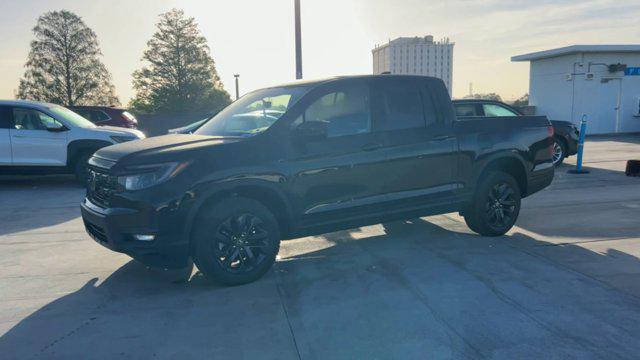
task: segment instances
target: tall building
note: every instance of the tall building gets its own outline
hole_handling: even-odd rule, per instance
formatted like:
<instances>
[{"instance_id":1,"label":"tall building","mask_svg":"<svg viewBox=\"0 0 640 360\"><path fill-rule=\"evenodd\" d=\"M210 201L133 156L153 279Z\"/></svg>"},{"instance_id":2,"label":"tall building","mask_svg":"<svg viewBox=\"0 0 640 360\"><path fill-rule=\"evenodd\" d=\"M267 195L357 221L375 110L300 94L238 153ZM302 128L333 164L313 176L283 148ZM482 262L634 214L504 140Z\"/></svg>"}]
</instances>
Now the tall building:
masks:
<instances>
[{"instance_id":1,"label":"tall building","mask_svg":"<svg viewBox=\"0 0 640 360\"><path fill-rule=\"evenodd\" d=\"M454 43L450 42L448 38L434 42L433 36L429 35L424 37L401 37L390 41L386 44L378 45L372 50L373 60L373 73L376 74L388 73L393 74L401 74L420 75L436 77L442 79L446 85L450 95L452 91L453 51Z\"/></svg>"}]
</instances>

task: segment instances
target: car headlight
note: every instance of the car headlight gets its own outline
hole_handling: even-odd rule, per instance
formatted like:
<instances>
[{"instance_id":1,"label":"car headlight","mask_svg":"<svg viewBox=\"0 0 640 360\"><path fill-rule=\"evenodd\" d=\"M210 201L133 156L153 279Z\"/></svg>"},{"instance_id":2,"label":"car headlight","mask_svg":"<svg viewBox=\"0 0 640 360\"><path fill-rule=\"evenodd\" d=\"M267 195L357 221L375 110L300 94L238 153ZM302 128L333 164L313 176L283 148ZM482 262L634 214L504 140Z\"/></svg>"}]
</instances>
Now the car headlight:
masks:
<instances>
[{"instance_id":1,"label":"car headlight","mask_svg":"<svg viewBox=\"0 0 640 360\"><path fill-rule=\"evenodd\" d=\"M164 182L176 176L189 166L191 162L173 162L169 163L139 166L129 169L133 174L120 176L118 178L118 183L126 190L141 190Z\"/></svg>"},{"instance_id":2,"label":"car headlight","mask_svg":"<svg viewBox=\"0 0 640 360\"><path fill-rule=\"evenodd\" d=\"M110 137L113 141L117 143L121 143L134 140L138 139L136 137L126 136L110 136Z\"/></svg>"}]
</instances>

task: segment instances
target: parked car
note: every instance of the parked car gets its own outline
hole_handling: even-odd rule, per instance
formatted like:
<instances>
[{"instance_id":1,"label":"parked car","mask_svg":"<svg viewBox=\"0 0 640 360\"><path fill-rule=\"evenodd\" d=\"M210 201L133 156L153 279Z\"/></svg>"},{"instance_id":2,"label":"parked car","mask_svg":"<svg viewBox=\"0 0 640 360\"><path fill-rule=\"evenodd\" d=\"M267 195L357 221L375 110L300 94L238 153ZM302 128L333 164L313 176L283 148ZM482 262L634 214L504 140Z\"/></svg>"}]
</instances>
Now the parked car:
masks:
<instances>
[{"instance_id":1,"label":"parked car","mask_svg":"<svg viewBox=\"0 0 640 360\"><path fill-rule=\"evenodd\" d=\"M334 78L273 87L255 91L237 100L190 135L168 135L102 148L90 160L90 181L86 198L81 205L86 230L100 244L114 251L125 253L151 266L179 268L187 265L190 257L206 276L225 284L243 284L260 278L274 263L281 240L400 219L459 211L471 229L481 235L496 236L506 233L516 221L522 199L548 186L554 175L551 153L553 143L551 126L546 117L526 116L488 119L482 122L456 120L454 110L443 81L431 77L379 75ZM277 103L280 109L280 116L270 115L266 110Z\"/></svg>"},{"instance_id":2,"label":"parked car","mask_svg":"<svg viewBox=\"0 0 640 360\"><path fill-rule=\"evenodd\" d=\"M510 117L517 116L523 116L523 114L515 108L499 101L479 99L463 99L461 100L453 100L454 107L456 111L456 116L460 119L470 119L488 117L501 117L506 116ZM553 161L556 166L561 164L565 158L576 154L579 135L579 131L574 124L568 121L551 120L554 130L554 145Z\"/></svg>"},{"instance_id":3,"label":"parked car","mask_svg":"<svg viewBox=\"0 0 640 360\"><path fill-rule=\"evenodd\" d=\"M78 114L62 106L45 103L20 100L0 100L0 172L8 174L57 173L74 173L80 182L86 179L86 161L97 149L114 144L144 138L144 134L137 130L112 127L98 127Z\"/></svg>"},{"instance_id":4,"label":"parked car","mask_svg":"<svg viewBox=\"0 0 640 360\"><path fill-rule=\"evenodd\" d=\"M133 115L125 109L116 107L98 106L70 106L69 108L92 122L99 126L112 126L135 129L138 129L138 122L134 115Z\"/></svg>"}]
</instances>

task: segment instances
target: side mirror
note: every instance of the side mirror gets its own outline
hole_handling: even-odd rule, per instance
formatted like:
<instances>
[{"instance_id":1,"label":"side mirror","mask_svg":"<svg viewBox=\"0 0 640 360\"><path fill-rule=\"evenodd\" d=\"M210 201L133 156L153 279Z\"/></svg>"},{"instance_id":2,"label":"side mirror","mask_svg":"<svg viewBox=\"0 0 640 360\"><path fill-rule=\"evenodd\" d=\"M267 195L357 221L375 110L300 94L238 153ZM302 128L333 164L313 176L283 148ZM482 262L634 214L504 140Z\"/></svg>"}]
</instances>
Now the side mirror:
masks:
<instances>
[{"instance_id":1,"label":"side mirror","mask_svg":"<svg viewBox=\"0 0 640 360\"><path fill-rule=\"evenodd\" d=\"M301 139L308 140L321 140L327 138L328 134L327 122L317 121L308 121L302 123L298 126L295 129L296 136Z\"/></svg>"},{"instance_id":2,"label":"side mirror","mask_svg":"<svg viewBox=\"0 0 640 360\"><path fill-rule=\"evenodd\" d=\"M46 123L46 130L52 132L61 132L65 130L65 126L58 122L53 121L55 122Z\"/></svg>"}]
</instances>

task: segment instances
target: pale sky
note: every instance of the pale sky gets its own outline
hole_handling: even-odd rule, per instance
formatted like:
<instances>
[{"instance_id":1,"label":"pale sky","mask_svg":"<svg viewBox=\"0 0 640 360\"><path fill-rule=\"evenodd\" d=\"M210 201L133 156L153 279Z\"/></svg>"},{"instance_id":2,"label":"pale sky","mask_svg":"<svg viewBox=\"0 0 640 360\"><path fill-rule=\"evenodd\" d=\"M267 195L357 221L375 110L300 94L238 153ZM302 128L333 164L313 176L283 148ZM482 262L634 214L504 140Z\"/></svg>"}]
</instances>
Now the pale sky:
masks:
<instances>
[{"instance_id":1,"label":"pale sky","mask_svg":"<svg viewBox=\"0 0 640 360\"><path fill-rule=\"evenodd\" d=\"M621 44L640 43L640 0L568 0L564 1L544 0L527 1L474 0L429 1L425 0L302 0L303 66L304 78L309 79L348 74L368 74L372 72L372 47L400 36L423 36L431 34L437 39L448 37L454 42L453 93L455 98L467 95L470 81L476 93L495 92L507 99L517 98L528 91L528 63L511 63L510 56L574 44ZM234 89L233 73L239 73L241 93L262 87L292 81L295 77L294 61L293 0L47 0L0 0L0 99L13 98L22 74L37 17L47 11L64 9L76 12L96 33L104 56L102 60L112 74L114 84L121 101L126 104L133 94L131 87L131 74L142 65L140 60L148 40L154 32L158 14L176 7L196 18L202 33L207 39L219 73L227 90L233 95Z\"/></svg>"}]
</instances>

